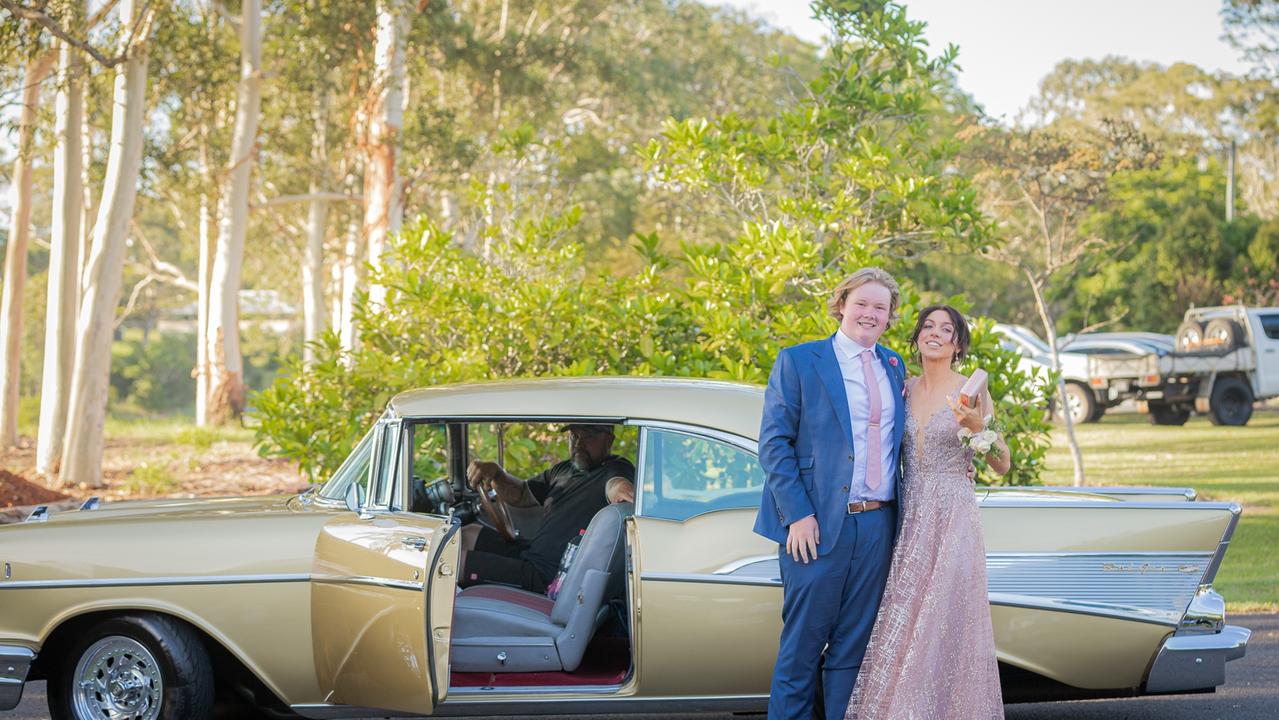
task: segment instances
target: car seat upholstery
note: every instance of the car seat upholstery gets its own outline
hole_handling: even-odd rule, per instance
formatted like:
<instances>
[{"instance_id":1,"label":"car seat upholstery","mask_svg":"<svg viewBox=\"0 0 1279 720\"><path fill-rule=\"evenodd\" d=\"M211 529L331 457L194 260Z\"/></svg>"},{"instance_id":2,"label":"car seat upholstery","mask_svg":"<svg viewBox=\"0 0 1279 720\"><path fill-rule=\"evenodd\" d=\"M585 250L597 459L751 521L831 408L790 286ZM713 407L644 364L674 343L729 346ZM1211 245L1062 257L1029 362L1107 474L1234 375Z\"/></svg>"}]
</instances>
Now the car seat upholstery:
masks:
<instances>
[{"instance_id":1,"label":"car seat upholstery","mask_svg":"<svg viewBox=\"0 0 1279 720\"><path fill-rule=\"evenodd\" d=\"M452 669L461 672L531 672L576 670L593 635L607 617L609 602L624 595L625 519L634 512L631 503L617 503L599 510L589 523L577 553L565 577L557 599L501 585L476 585L456 595L450 658Z\"/></svg>"}]
</instances>

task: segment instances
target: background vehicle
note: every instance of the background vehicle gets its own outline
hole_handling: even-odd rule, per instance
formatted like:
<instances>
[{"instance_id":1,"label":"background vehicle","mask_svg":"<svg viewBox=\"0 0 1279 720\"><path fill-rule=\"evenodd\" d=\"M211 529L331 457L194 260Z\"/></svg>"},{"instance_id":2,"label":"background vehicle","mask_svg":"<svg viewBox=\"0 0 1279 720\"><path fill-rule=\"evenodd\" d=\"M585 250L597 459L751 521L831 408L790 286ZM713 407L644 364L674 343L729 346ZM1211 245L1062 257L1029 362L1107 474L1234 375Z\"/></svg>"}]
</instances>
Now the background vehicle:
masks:
<instances>
[{"instance_id":1,"label":"background vehicle","mask_svg":"<svg viewBox=\"0 0 1279 720\"><path fill-rule=\"evenodd\" d=\"M26 680L46 678L54 717L135 717L196 718L214 704L241 697L311 718L423 715L448 716L720 711L758 712L764 708L780 630L782 594L776 545L751 532L765 482L755 451L764 393L756 386L702 380L659 378L574 378L433 388L400 394L326 484L297 496L148 501L34 516L27 522L0 527L0 710L15 707ZM1226 664L1244 655L1250 632L1225 623L1225 600L1211 588L1242 512L1237 504L1197 502L1193 492L1178 488L979 488L992 620L1005 698L1011 701L1208 691L1225 682ZM463 476L470 458L504 457L517 473L564 455L556 428L567 422L611 423L618 429L616 451L636 462L636 500L632 513L604 507L587 528L564 587L557 600L493 584L456 591L459 524L477 513Z\"/></svg>"},{"instance_id":2,"label":"background vehicle","mask_svg":"<svg viewBox=\"0 0 1279 720\"><path fill-rule=\"evenodd\" d=\"M1106 410L1127 400L1129 395L1118 391L1123 385L1094 385L1089 373L1089 358L1095 356L1165 354L1171 352L1174 346L1173 336L1140 332L1116 332L1062 336L1059 340L1059 355L1072 422L1098 422ZM1026 372L1046 371L1052 368L1050 348L1038 335L1025 326L1000 323L993 328L1001 335L1003 346L1023 355L1019 366Z\"/></svg>"},{"instance_id":3,"label":"background vehicle","mask_svg":"<svg viewBox=\"0 0 1279 720\"><path fill-rule=\"evenodd\" d=\"M1216 425L1245 425L1251 417L1254 402L1279 395L1279 307L1249 308L1240 305L1192 309L1187 311L1176 335L1176 349L1171 352L1139 352L1110 355L1089 355L1087 372L1092 386L1113 396L1135 398L1156 425L1183 425L1194 411L1206 415Z\"/></svg>"}]
</instances>

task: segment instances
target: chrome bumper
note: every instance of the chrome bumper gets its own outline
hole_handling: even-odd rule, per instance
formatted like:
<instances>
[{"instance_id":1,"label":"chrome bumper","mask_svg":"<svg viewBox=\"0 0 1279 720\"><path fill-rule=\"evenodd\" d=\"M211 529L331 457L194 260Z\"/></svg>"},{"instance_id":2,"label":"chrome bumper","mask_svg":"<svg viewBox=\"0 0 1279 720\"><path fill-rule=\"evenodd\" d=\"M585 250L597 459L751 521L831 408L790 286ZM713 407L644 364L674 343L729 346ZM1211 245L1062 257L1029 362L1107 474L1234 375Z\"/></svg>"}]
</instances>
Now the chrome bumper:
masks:
<instances>
[{"instance_id":1,"label":"chrome bumper","mask_svg":"<svg viewBox=\"0 0 1279 720\"><path fill-rule=\"evenodd\" d=\"M1227 662L1244 657L1251 630L1239 626L1225 625L1219 632L1210 634L1197 634L1175 635L1166 639L1152 665L1145 687L1146 693L1170 693L1209 690L1225 683L1225 666Z\"/></svg>"},{"instance_id":2,"label":"chrome bumper","mask_svg":"<svg viewBox=\"0 0 1279 720\"><path fill-rule=\"evenodd\" d=\"M17 706L20 701L29 669L36 656L35 652L25 647L0 645L0 711L10 710Z\"/></svg>"}]
</instances>

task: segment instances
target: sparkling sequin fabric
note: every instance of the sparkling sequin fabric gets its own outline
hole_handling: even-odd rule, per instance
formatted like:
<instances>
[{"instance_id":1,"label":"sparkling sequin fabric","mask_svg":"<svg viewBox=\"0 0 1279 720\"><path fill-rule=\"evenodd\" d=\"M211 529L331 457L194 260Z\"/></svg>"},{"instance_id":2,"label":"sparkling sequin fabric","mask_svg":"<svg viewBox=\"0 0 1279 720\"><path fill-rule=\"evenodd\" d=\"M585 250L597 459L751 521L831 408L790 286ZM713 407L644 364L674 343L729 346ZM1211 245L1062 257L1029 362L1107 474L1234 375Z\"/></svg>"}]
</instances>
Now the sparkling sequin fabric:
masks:
<instances>
[{"instance_id":1,"label":"sparkling sequin fabric","mask_svg":"<svg viewBox=\"0 0 1279 720\"><path fill-rule=\"evenodd\" d=\"M845 719L854 720L984 720L1004 717L987 594L984 547L972 481L966 475L974 453L957 440L958 423L945 405L921 426L908 408L903 441L905 472L900 488L902 520L881 605Z\"/></svg>"}]
</instances>

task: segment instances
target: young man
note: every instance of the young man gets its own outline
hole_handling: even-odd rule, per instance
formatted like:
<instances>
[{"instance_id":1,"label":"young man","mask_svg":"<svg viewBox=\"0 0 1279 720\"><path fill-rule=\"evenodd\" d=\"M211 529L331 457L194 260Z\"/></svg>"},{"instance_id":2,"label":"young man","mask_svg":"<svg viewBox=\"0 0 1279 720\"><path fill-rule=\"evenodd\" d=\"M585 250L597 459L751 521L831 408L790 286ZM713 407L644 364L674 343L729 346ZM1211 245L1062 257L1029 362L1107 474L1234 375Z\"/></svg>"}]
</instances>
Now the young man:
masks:
<instances>
[{"instance_id":1,"label":"young man","mask_svg":"<svg viewBox=\"0 0 1279 720\"><path fill-rule=\"evenodd\" d=\"M767 385L759 442L760 460L768 476L754 531L778 542L783 591L783 629L771 687L768 717L773 720L811 717L816 694L817 674L821 670L825 713L831 720L844 716L873 625L889 568L896 525L895 494L903 426L905 365L901 357L877 342L896 316L900 296L895 279L879 268L861 268L838 286L828 300L828 310L841 323L833 336L781 350Z\"/></svg>"}]
</instances>

